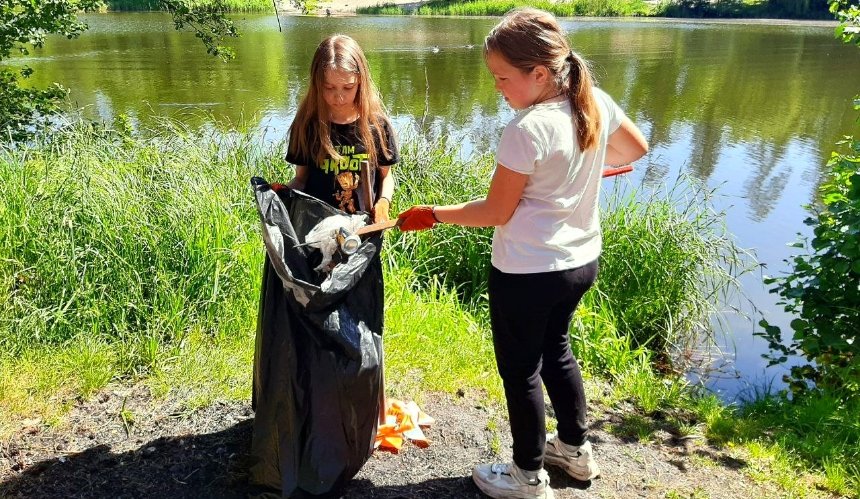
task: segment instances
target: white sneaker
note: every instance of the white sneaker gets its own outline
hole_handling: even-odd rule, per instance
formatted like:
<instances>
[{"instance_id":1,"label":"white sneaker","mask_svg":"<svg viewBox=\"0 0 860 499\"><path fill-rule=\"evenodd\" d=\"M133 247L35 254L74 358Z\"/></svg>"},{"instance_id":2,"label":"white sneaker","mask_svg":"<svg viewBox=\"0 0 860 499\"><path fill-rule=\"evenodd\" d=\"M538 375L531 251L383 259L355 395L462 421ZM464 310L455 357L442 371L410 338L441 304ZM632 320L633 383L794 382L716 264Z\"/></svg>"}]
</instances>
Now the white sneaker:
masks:
<instances>
[{"instance_id":1,"label":"white sneaker","mask_svg":"<svg viewBox=\"0 0 860 499\"><path fill-rule=\"evenodd\" d=\"M549 476L544 469L538 470L536 478L530 479L526 477L525 472L512 463L508 464L494 463L496 464L483 464L475 467L472 474L474 482L483 493L493 498L502 499L512 498L523 499L554 499L554 494L549 485Z\"/></svg>"},{"instance_id":2,"label":"white sneaker","mask_svg":"<svg viewBox=\"0 0 860 499\"><path fill-rule=\"evenodd\" d=\"M587 481L597 477L600 473L599 468L592 455L592 448L590 442L586 441L583 445L578 447L565 444L558 438L557 434L553 434L547 439L544 459L545 463L555 465L564 469L569 475L578 480L583 481Z\"/></svg>"}]
</instances>

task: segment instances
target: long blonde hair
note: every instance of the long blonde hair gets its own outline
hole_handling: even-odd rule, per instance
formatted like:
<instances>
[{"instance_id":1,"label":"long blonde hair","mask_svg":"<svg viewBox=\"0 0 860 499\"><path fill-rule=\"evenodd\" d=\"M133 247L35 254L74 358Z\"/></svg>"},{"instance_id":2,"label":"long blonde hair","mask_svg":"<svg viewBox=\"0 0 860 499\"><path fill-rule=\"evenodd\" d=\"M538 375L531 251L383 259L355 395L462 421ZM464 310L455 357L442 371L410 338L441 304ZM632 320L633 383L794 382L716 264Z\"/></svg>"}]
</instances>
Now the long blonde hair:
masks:
<instances>
[{"instance_id":1,"label":"long blonde hair","mask_svg":"<svg viewBox=\"0 0 860 499\"><path fill-rule=\"evenodd\" d=\"M371 165L377 165L376 150L376 141L371 129L375 128L383 150L389 150L386 136L382 124L387 122L387 116L377 89L371 78L366 58L358 43L347 35L335 34L322 41L317 48L310 67L310 84L306 94L299 106L296 116L290 128L289 151L300 157L313 158L318 165L328 156L338 161L342 158L331 143L331 127L326 104L321 91L325 82L325 70L340 70L356 74L358 79L358 89L354 103L359 116L357 123L360 138L367 149Z\"/></svg>"},{"instance_id":2,"label":"long blonde hair","mask_svg":"<svg viewBox=\"0 0 860 499\"><path fill-rule=\"evenodd\" d=\"M581 151L596 147L601 124L600 115L592 88L594 83L588 64L581 56L572 51L568 42L555 17L550 13L532 8L513 9L493 28L485 39L484 50L485 57L491 52L502 56L508 63L526 73L531 72L537 65L543 65L550 71L559 90L568 96L570 103L578 144Z\"/></svg>"}]
</instances>

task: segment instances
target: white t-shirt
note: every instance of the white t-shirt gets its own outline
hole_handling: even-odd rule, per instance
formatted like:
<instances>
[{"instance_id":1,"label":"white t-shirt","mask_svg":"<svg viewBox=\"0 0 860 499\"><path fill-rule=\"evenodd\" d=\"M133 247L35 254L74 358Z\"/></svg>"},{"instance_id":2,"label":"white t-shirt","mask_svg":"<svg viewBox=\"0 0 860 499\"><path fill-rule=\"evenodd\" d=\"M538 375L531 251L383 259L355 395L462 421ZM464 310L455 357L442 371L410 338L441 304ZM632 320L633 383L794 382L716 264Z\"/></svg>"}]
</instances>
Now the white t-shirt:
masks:
<instances>
[{"instance_id":1,"label":"white t-shirt","mask_svg":"<svg viewBox=\"0 0 860 499\"><path fill-rule=\"evenodd\" d=\"M575 135L569 100L561 97L535 105L520 112L505 128L496 155L497 163L509 169L529 176L517 208L506 225L496 227L492 247L492 265L505 273L534 273L563 270L582 266L598 258L602 246L598 208L601 174L604 165L608 138L620 125L625 115L609 95L597 88L593 88L601 118L601 124L597 147L581 152Z\"/></svg>"}]
</instances>

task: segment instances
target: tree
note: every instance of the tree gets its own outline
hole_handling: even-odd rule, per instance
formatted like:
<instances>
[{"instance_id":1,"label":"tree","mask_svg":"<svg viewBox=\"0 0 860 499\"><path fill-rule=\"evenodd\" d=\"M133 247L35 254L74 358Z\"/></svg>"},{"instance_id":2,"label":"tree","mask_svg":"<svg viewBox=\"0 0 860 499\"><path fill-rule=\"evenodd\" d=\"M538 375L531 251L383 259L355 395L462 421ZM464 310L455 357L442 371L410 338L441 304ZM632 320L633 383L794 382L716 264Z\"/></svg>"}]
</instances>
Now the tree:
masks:
<instances>
[{"instance_id":1,"label":"tree","mask_svg":"<svg viewBox=\"0 0 860 499\"><path fill-rule=\"evenodd\" d=\"M840 23L836 30L837 36L842 38L845 43L853 43L860 46L860 5L856 4L850 4L848 0L835 0L830 3L830 12L834 14Z\"/></svg>"},{"instance_id":2,"label":"tree","mask_svg":"<svg viewBox=\"0 0 860 499\"><path fill-rule=\"evenodd\" d=\"M781 17L798 18L827 18L828 8L827 2L820 0L768 0L769 11Z\"/></svg>"},{"instance_id":3,"label":"tree","mask_svg":"<svg viewBox=\"0 0 860 499\"><path fill-rule=\"evenodd\" d=\"M789 355L801 355L812 363L792 367L785 380L795 395L812 389L808 382L813 382L816 389L846 396L860 395L860 142L848 137L839 144L847 146L847 153L833 153L828 165L830 171L820 189L821 205L815 208L816 213L804 223L814 228L811 242L801 241L794 245L807 250L791 260L792 270L786 276L765 279L765 283L777 285L771 291L779 294L783 308L794 316L790 326L794 334L786 346L779 328L763 321L764 332L758 334L766 338L775 354L771 356L771 364L785 362Z\"/></svg>"},{"instance_id":4,"label":"tree","mask_svg":"<svg viewBox=\"0 0 860 499\"><path fill-rule=\"evenodd\" d=\"M0 61L7 59L15 50L28 55L30 48L41 47L49 34L58 34L71 39L78 36L87 29L86 25L78 20L77 13L96 10L101 4L100 0L9 0L0 5ZM26 66L18 71L0 68L0 130L4 135L4 140L18 141L26 139L41 130L47 118L56 113L67 90L56 83L47 89L22 88L20 81L32 75L32 69ZM159 0L160 4L173 15L175 29L191 29L204 44L208 53L230 59L233 55L231 48L220 45L225 37L234 37L238 35L234 25L223 16L224 8L222 0L215 0L204 5L192 0Z\"/></svg>"},{"instance_id":5,"label":"tree","mask_svg":"<svg viewBox=\"0 0 860 499\"><path fill-rule=\"evenodd\" d=\"M813 390L824 391L840 397L855 397L860 395L860 142L849 136L837 144L847 147L845 152L834 152L828 163L829 171L819 191L819 204L809 207L815 213L803 222L813 228L812 241L802 239L793 245L807 250L789 261L792 270L784 276L766 279L765 284L776 284L771 292L779 294L785 310L795 316L790 325L793 334L789 341L783 340L780 328L762 320L763 332L757 333L769 342L771 365L786 362L790 355L801 355L811 363L792 367L785 379L793 393L799 394ZM846 0L833 0L831 10L841 22L835 33L846 42L860 45L860 9ZM860 96L855 101L855 109L860 110Z\"/></svg>"}]
</instances>

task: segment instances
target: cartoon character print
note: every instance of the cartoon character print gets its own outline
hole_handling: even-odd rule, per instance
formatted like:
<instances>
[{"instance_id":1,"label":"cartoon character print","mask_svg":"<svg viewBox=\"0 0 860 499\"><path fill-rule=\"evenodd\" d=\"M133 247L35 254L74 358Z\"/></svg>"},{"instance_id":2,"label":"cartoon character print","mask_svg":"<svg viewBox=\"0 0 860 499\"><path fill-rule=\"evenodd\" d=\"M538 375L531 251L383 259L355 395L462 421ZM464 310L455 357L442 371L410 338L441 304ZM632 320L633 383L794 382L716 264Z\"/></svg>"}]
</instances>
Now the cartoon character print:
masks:
<instances>
[{"instance_id":1,"label":"cartoon character print","mask_svg":"<svg viewBox=\"0 0 860 499\"><path fill-rule=\"evenodd\" d=\"M342 191L334 193L334 197L339 203L338 208L347 213L354 214L356 211L353 193L358 187L361 179L357 173L350 171L344 171L336 175L336 179Z\"/></svg>"}]
</instances>

